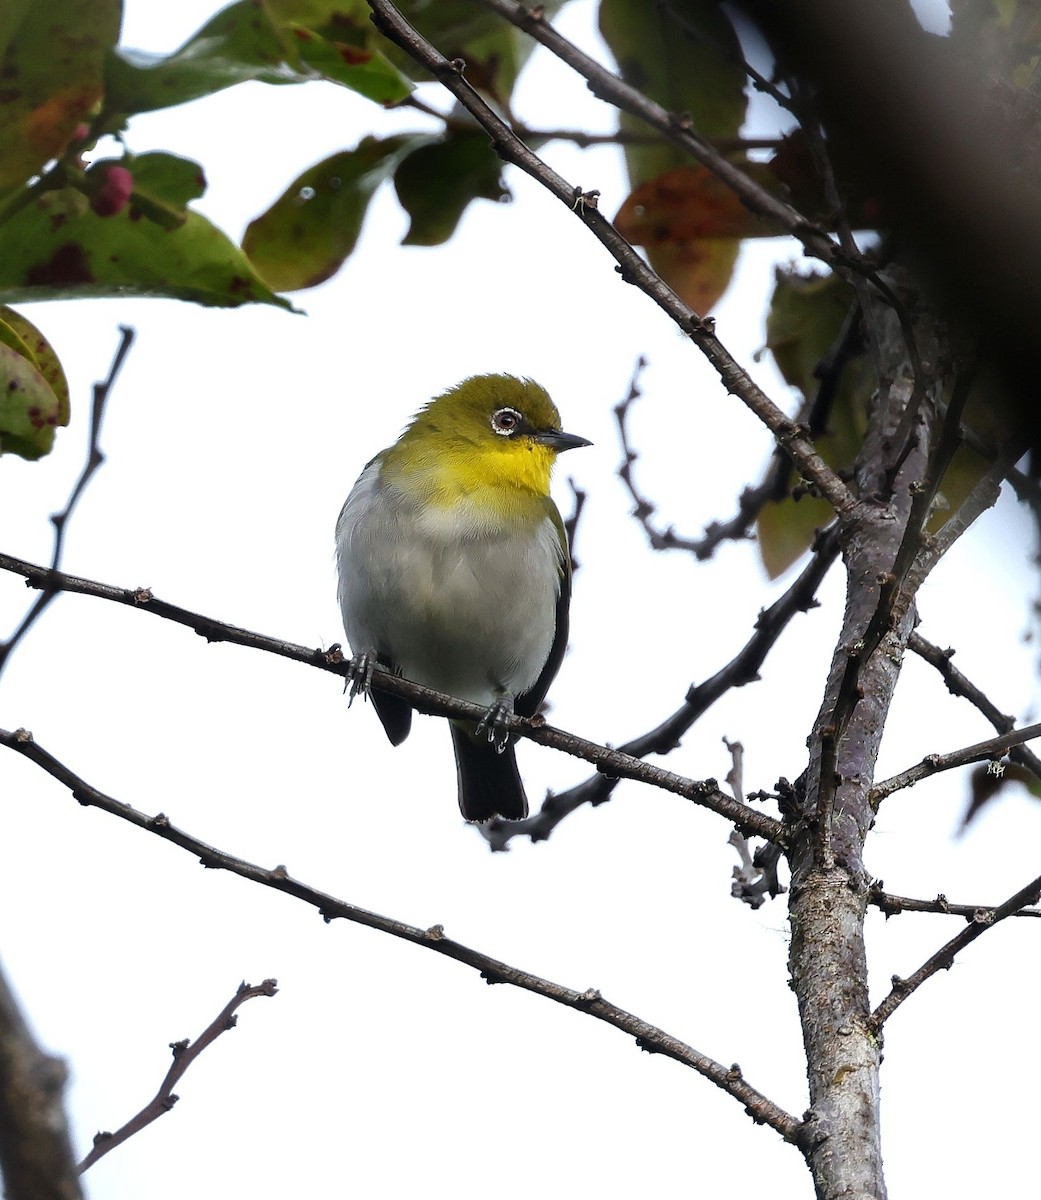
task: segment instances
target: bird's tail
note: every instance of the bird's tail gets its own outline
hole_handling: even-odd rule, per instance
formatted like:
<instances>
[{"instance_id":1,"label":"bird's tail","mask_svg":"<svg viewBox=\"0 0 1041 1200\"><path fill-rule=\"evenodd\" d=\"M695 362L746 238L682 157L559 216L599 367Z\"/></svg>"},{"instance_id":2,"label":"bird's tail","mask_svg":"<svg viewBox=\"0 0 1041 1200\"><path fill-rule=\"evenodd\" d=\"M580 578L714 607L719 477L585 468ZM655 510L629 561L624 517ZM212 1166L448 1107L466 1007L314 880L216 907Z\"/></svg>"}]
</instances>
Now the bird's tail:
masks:
<instances>
[{"instance_id":1,"label":"bird's tail","mask_svg":"<svg viewBox=\"0 0 1041 1200\"><path fill-rule=\"evenodd\" d=\"M467 821L482 822L496 816L515 821L528 815L528 804L516 761L513 744L509 742L501 753L496 751L495 746L473 732L473 726L460 726L453 723L451 727L456 760L460 810Z\"/></svg>"}]
</instances>

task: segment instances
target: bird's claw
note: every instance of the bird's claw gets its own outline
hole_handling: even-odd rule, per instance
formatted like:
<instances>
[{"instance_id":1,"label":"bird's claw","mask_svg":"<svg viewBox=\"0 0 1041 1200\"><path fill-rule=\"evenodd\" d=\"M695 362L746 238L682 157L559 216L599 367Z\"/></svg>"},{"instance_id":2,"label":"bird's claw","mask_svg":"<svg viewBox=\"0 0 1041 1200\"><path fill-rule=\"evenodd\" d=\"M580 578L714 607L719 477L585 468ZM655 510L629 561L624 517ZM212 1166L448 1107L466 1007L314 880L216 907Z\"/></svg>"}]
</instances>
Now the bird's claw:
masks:
<instances>
[{"instance_id":1,"label":"bird's claw","mask_svg":"<svg viewBox=\"0 0 1041 1200\"><path fill-rule=\"evenodd\" d=\"M487 733L487 740L493 744L497 753L504 753L509 741L509 732L505 725L514 712L514 701L512 695L504 694L498 698L478 724L476 730L477 736Z\"/></svg>"},{"instance_id":2,"label":"bird's claw","mask_svg":"<svg viewBox=\"0 0 1041 1200\"><path fill-rule=\"evenodd\" d=\"M345 689L349 688L349 695L348 708L352 705L354 700L359 694L365 697L369 694L373 672L376 665L376 655L370 652L363 652L353 656L347 666Z\"/></svg>"}]
</instances>

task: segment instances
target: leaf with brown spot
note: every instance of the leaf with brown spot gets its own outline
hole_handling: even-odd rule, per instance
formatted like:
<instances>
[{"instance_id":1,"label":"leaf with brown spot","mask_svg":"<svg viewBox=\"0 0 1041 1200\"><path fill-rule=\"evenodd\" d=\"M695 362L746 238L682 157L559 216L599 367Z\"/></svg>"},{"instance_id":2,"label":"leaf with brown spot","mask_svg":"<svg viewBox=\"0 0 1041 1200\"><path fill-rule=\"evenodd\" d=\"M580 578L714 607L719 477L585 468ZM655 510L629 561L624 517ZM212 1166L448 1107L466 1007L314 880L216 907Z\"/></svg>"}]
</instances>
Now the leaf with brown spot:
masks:
<instances>
[{"instance_id":1,"label":"leaf with brown spot","mask_svg":"<svg viewBox=\"0 0 1041 1200\"><path fill-rule=\"evenodd\" d=\"M4 11L0 19L0 79L4 88L0 124L0 189L20 185L65 149L77 127L102 96L105 57L118 40L121 18L121 0L32 0L31 4L4 0Z\"/></svg>"},{"instance_id":2,"label":"leaf with brown spot","mask_svg":"<svg viewBox=\"0 0 1041 1200\"><path fill-rule=\"evenodd\" d=\"M14 301L113 296L164 296L228 308L252 302L291 308L289 302L273 293L238 247L201 214L188 209L177 228L167 228L151 220L140 219L131 204L118 214L102 217L74 202L83 194L69 188L70 197L48 192L0 225L0 299Z\"/></svg>"},{"instance_id":3,"label":"leaf with brown spot","mask_svg":"<svg viewBox=\"0 0 1041 1200\"><path fill-rule=\"evenodd\" d=\"M738 238L758 236L777 236L783 231L749 211L729 187L707 168L699 164L690 164L672 169L638 186L623 203L613 223L630 242L648 247L686 242L703 238ZM744 162L740 167L765 186L769 173L763 164Z\"/></svg>"},{"instance_id":4,"label":"leaf with brown spot","mask_svg":"<svg viewBox=\"0 0 1041 1200\"><path fill-rule=\"evenodd\" d=\"M68 390L64 374L51 346L35 326L13 310L0 305L0 453L13 453L28 459L36 459L49 452L53 444L56 427L69 424Z\"/></svg>"},{"instance_id":5,"label":"leaf with brown spot","mask_svg":"<svg viewBox=\"0 0 1041 1200\"><path fill-rule=\"evenodd\" d=\"M159 56L121 47L110 56L106 81L106 105L114 111L133 114L173 106L251 80L275 85L297 84L323 78L339 83L379 103L399 101L410 95L412 84L378 49L381 42L367 18L368 8L353 1L304 4L289 0L239 0L218 13L172 54Z\"/></svg>"},{"instance_id":6,"label":"leaf with brown spot","mask_svg":"<svg viewBox=\"0 0 1041 1200\"><path fill-rule=\"evenodd\" d=\"M4 334L13 334L25 348L24 353L40 373L58 400L58 425L67 426L70 414L70 398L67 380L61 363L52 345L39 329L22 314L4 305L0 305L0 340L7 340Z\"/></svg>"},{"instance_id":7,"label":"leaf with brown spot","mask_svg":"<svg viewBox=\"0 0 1041 1200\"><path fill-rule=\"evenodd\" d=\"M624 78L671 112L686 114L699 135L712 138L736 137L743 123L747 107L746 80L739 41L729 16L715 0L676 0L666 5L649 5L643 0L602 0L599 11L599 26ZM664 139L660 142L625 145L624 154L633 191L615 219L624 236L648 248L648 257L670 285L701 314L705 314L726 290L738 252L736 238L767 232L703 166L691 164L687 154ZM621 113L621 130L646 132L637 119ZM700 242L705 238L715 239L716 244ZM731 238L730 246L718 243Z\"/></svg>"},{"instance_id":8,"label":"leaf with brown spot","mask_svg":"<svg viewBox=\"0 0 1041 1200\"><path fill-rule=\"evenodd\" d=\"M613 223L631 243L647 247L649 260L664 280L702 316L718 302L729 284L740 247L740 239L747 236L776 236L779 230L754 216L716 176L699 164L690 164L672 169L638 186L624 202ZM763 173L761 164L745 164L746 168Z\"/></svg>"}]
</instances>

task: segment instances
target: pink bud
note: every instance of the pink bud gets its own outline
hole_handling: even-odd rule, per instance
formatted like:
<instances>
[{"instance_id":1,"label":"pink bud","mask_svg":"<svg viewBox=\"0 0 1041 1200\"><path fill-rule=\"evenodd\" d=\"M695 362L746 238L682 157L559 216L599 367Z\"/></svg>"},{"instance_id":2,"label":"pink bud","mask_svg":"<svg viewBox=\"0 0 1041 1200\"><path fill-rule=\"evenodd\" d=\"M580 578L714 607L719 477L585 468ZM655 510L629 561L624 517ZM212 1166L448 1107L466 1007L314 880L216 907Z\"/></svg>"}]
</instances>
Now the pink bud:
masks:
<instances>
[{"instance_id":1,"label":"pink bud","mask_svg":"<svg viewBox=\"0 0 1041 1200\"><path fill-rule=\"evenodd\" d=\"M91 210L100 217L109 217L118 214L126 205L132 195L134 184L133 175L127 168L117 165L105 165L98 173L102 175L102 182L91 198Z\"/></svg>"}]
</instances>

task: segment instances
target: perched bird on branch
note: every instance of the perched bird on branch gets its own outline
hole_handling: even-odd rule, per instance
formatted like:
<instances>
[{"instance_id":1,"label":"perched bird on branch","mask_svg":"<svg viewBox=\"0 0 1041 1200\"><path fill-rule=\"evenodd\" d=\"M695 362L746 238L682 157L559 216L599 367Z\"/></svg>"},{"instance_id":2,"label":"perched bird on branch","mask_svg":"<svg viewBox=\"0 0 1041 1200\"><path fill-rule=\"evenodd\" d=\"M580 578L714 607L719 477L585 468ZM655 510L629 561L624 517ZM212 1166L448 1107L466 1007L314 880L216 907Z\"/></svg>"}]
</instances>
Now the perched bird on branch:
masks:
<instances>
[{"instance_id":1,"label":"perched bird on branch","mask_svg":"<svg viewBox=\"0 0 1041 1200\"><path fill-rule=\"evenodd\" d=\"M532 381L505 375L482 375L465 380L423 406L397 441L367 464L342 509L336 528L340 605L351 650L351 694L369 693L391 743L397 746L409 733L413 711L406 700L369 688L375 667L488 708L480 723L452 720L461 812L466 820L519 819L527 815L527 800L504 724L510 714L534 716L559 668L566 649L571 576L569 549L563 521L550 495L550 476L558 452L591 444L585 439L562 431L558 411L544 389Z\"/></svg>"}]
</instances>

